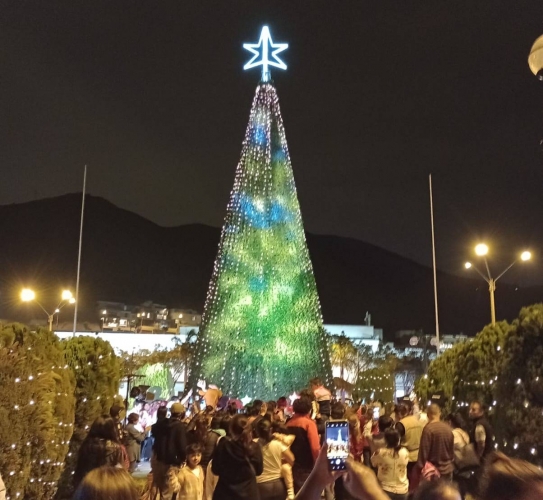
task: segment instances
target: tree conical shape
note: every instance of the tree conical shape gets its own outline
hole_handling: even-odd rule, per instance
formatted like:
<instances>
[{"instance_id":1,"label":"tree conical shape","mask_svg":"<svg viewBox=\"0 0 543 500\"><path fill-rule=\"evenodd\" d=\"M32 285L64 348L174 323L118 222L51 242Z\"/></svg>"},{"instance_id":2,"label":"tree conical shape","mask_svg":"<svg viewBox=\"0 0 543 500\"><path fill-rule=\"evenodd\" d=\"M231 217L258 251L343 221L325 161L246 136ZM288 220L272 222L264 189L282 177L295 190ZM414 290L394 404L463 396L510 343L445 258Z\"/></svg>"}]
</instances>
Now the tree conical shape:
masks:
<instances>
[{"instance_id":1,"label":"tree conical shape","mask_svg":"<svg viewBox=\"0 0 543 500\"><path fill-rule=\"evenodd\" d=\"M207 297L191 373L191 388L200 380L217 385L229 396L275 399L307 386L309 379L318 375L329 387L332 382L330 361L315 280L306 242L276 89L270 82L261 82L257 88L238 166Z\"/></svg>"}]
</instances>

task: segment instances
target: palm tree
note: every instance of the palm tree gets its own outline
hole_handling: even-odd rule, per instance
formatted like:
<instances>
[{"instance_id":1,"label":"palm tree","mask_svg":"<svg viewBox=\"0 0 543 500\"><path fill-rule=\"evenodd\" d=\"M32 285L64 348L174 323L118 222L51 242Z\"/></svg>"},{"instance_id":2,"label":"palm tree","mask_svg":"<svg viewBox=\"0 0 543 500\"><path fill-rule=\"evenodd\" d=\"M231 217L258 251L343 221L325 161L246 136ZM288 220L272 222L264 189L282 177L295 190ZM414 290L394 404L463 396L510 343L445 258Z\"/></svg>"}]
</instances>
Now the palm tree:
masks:
<instances>
[{"instance_id":1,"label":"palm tree","mask_svg":"<svg viewBox=\"0 0 543 500\"><path fill-rule=\"evenodd\" d=\"M339 335L331 335L331 343L330 348L332 366L339 366L340 370L340 377L342 381L345 381L345 370L350 371L356 371L358 366L358 350L351 340L343 333ZM342 383L341 394L342 402L345 402L345 387Z\"/></svg>"},{"instance_id":2,"label":"palm tree","mask_svg":"<svg viewBox=\"0 0 543 500\"><path fill-rule=\"evenodd\" d=\"M194 341L197 334L194 329L189 331L184 341L182 341L177 337L174 338L175 346L169 353L167 357L168 363L171 370L175 385L182 375L183 377L185 392L188 379L189 369L193 354L195 345Z\"/></svg>"}]
</instances>

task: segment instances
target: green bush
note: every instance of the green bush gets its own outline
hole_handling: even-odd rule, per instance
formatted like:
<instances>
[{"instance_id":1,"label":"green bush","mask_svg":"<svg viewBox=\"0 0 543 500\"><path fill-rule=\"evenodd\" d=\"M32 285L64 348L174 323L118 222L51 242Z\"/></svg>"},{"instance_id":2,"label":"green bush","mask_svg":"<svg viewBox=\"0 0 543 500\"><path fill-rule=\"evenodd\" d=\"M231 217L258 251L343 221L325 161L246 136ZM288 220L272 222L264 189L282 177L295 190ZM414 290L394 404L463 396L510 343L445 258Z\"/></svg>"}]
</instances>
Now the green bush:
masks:
<instances>
[{"instance_id":1,"label":"green bush","mask_svg":"<svg viewBox=\"0 0 543 500\"><path fill-rule=\"evenodd\" d=\"M75 374L75 415L74 430L66 460L66 464L59 485L57 499L71 498L73 493L72 482L72 474L76 465L79 448L94 420L101 415L108 414L118 390L120 377L120 363L111 346L108 342L97 337L79 336L61 342L66 362Z\"/></svg>"},{"instance_id":2,"label":"green bush","mask_svg":"<svg viewBox=\"0 0 543 500\"><path fill-rule=\"evenodd\" d=\"M543 467L543 303L521 309L518 319L511 324L502 321L494 326L487 326L470 341L454 346L431 363L427 377L423 377L417 382L416 390L423 400L438 390L445 391L445 412L461 409L466 413L470 402L477 399L487 406L490 419L495 431L497 446L508 454L527 460Z\"/></svg>"},{"instance_id":3,"label":"green bush","mask_svg":"<svg viewBox=\"0 0 543 500\"><path fill-rule=\"evenodd\" d=\"M466 412L470 402L476 399L487 405L493 411L495 398L496 378L502 372L504 362L503 347L512 328L506 321L498 323L494 326L488 325L472 339L454 346L444 352L430 364L427 375L420 378L416 385L416 392L425 403L434 393L440 390L444 392L444 413L459 409Z\"/></svg>"},{"instance_id":4,"label":"green bush","mask_svg":"<svg viewBox=\"0 0 543 500\"><path fill-rule=\"evenodd\" d=\"M48 500L54 496L64 463L73 429L74 415L74 382L73 373L66 364L59 340L52 332L40 328L34 332L20 324L10 324L0 328L0 420L3 424L0 428L0 472L6 484L8 495L11 499Z\"/></svg>"},{"instance_id":5,"label":"green bush","mask_svg":"<svg viewBox=\"0 0 543 500\"><path fill-rule=\"evenodd\" d=\"M538 304L522 309L503 348L504 366L498 378L496 395L497 409L494 421L498 444L510 455L524 459L541 466L543 462L543 304Z\"/></svg>"},{"instance_id":6,"label":"green bush","mask_svg":"<svg viewBox=\"0 0 543 500\"><path fill-rule=\"evenodd\" d=\"M394 374L391 370L388 365L384 364L383 366L368 369L364 371L354 389L353 394L356 400L364 400L368 401L375 400L381 400L386 403L394 401Z\"/></svg>"}]
</instances>

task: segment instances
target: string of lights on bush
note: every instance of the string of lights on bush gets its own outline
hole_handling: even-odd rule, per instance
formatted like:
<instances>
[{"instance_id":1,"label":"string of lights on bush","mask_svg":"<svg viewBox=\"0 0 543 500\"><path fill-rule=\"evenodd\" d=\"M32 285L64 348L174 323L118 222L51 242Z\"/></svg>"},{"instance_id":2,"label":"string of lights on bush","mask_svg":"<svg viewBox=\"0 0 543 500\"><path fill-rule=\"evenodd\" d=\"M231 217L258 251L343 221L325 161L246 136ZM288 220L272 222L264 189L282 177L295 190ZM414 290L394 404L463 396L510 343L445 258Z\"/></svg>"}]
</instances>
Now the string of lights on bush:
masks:
<instances>
[{"instance_id":1,"label":"string of lights on bush","mask_svg":"<svg viewBox=\"0 0 543 500\"><path fill-rule=\"evenodd\" d=\"M46 374L49 367L42 367L40 372L22 377L15 377L12 379L14 384L23 384L26 382L32 383L37 381L41 377ZM34 459L29 462L32 464L47 465L50 467L57 467L62 469L65 465L65 461L54 461L48 457L41 459ZM48 486L53 490L56 490L58 481L50 481L42 477L31 477L27 480L32 484L40 484ZM76 373L83 369L83 366L76 365L72 366L66 365L51 365L50 370L54 372L70 370ZM56 447L70 445L70 440L63 439L54 440L47 441ZM93 366L97 369L99 369L97 362L108 358L110 356L104 355L99 355L96 362L90 362L85 363L86 367ZM31 447L35 444L31 441L25 443L21 445L14 443L8 446L12 450L16 450L21 446L26 447ZM75 426L73 422L65 422L59 421L58 427L71 429ZM9 470L7 479L24 473L24 471ZM20 491L16 491L10 495L6 496L7 500L14 498L20 498L23 493ZM66 392L57 392L55 397L72 397L74 396ZM31 398L27 403L28 407L33 407L36 403L35 398ZM22 411L23 407L19 404L15 404L12 408L16 411ZM86 403L91 402L90 398L84 397L81 402ZM92 399L97 401L101 400L102 396L99 395ZM72 453L68 452L65 457L71 457ZM9 349L10 354L14 354L14 349ZM87 424L83 429L88 430L89 426ZM27 347L26 350L31 351L32 347ZM53 404L53 401L49 400L47 404Z\"/></svg>"},{"instance_id":2,"label":"string of lights on bush","mask_svg":"<svg viewBox=\"0 0 543 500\"><path fill-rule=\"evenodd\" d=\"M531 431L527 434L518 430L525 428L527 421L533 426L538 426L543 416L543 408L541 397L536 396L535 387L541 392L541 367L537 352L540 352L541 306L537 305L522 309L519 318L508 330L504 328L497 336L490 326L486 328L474 338L470 344L479 341L479 346L470 350L469 344L457 349L467 349L454 354L455 359L462 359L464 363L474 363L472 379L469 372L465 378L446 380L442 372L443 366L435 367L434 372L435 379L431 376L426 391L436 390L445 383L452 384L452 394L449 393L453 409L467 409L474 400L485 403L492 418L501 420L495 440L494 447L512 455L528 459L541 466L543 454L543 446ZM480 370L496 374L486 379L476 375ZM519 338L526 342L526 332L532 336L532 343L519 344ZM531 366L522 377L518 368L527 367L526 362ZM516 348L516 361L511 364L512 356L511 349ZM511 420L513 414L517 415L515 425ZM536 358L530 362L531 353L535 354ZM423 379L430 378L426 374ZM521 329L518 333L515 328ZM504 402L506 396L509 400ZM509 409L504 409L509 404Z\"/></svg>"}]
</instances>

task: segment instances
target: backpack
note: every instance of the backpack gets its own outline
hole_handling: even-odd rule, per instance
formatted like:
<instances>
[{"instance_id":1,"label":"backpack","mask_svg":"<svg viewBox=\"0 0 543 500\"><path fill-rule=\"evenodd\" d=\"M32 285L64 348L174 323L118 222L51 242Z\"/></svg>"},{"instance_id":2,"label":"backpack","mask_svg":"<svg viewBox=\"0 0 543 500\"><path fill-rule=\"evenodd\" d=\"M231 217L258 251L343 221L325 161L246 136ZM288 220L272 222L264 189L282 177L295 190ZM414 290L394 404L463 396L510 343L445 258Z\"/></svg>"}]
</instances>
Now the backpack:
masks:
<instances>
[{"instance_id":1,"label":"backpack","mask_svg":"<svg viewBox=\"0 0 543 500\"><path fill-rule=\"evenodd\" d=\"M454 461L456 466L459 471L465 469L475 468L480 466L480 460L474 445L473 443L469 443L464 446L459 452L455 452L455 457Z\"/></svg>"}]
</instances>

